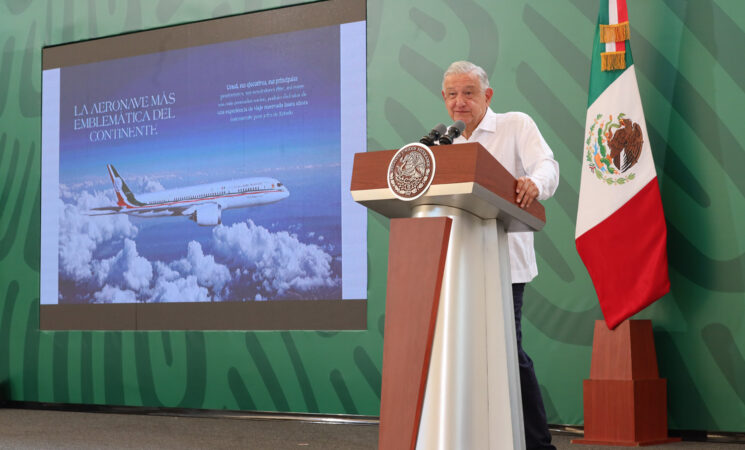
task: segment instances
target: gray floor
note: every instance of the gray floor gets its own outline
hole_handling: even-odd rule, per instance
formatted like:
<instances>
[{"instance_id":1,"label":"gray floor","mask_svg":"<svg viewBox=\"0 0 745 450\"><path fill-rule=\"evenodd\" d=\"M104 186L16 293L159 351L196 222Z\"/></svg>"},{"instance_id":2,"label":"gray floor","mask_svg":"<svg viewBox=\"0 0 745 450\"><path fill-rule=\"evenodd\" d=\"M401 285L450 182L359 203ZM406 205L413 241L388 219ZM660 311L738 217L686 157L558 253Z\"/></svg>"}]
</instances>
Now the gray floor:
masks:
<instances>
[{"instance_id":1,"label":"gray floor","mask_svg":"<svg viewBox=\"0 0 745 450\"><path fill-rule=\"evenodd\" d=\"M645 446L644 449L648 449L667 450L680 448L690 450L717 450L721 449L734 450L740 450L745 449L745 445L740 444L709 442L677 442L663 445ZM565 433L552 433L553 437L553 444L560 450L566 449L581 450L593 450L627 449L630 447L604 446L578 445L569 442L573 439L578 439L578 436L563 434Z\"/></svg>"},{"instance_id":2,"label":"gray floor","mask_svg":"<svg viewBox=\"0 0 745 450\"><path fill-rule=\"evenodd\" d=\"M68 412L41 410L0 409L0 449L254 449L271 450L275 449L372 450L377 448L378 425L313 423L281 420L262 420L227 418L208 418ZM745 446L734 444L685 442L670 445L645 447L649 449L737 449ZM554 436L554 442L558 449L584 450L617 448L572 445L569 440L577 437L557 432Z\"/></svg>"},{"instance_id":3,"label":"gray floor","mask_svg":"<svg viewBox=\"0 0 745 450\"><path fill-rule=\"evenodd\" d=\"M330 449L374 449L377 443L377 426L320 424L292 421L266 420L250 420L91 413L27 410L0 409L0 449Z\"/></svg>"}]
</instances>

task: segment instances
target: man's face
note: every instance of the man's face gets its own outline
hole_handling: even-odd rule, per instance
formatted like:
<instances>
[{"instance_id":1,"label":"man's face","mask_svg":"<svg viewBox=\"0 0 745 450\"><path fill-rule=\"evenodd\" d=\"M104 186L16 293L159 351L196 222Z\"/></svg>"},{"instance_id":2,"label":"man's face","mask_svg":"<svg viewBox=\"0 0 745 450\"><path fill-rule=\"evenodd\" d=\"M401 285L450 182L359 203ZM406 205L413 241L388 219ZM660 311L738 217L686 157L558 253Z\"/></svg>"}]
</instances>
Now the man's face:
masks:
<instances>
[{"instance_id":1,"label":"man's face","mask_svg":"<svg viewBox=\"0 0 745 450\"><path fill-rule=\"evenodd\" d=\"M482 92L477 76L471 73L465 74L455 74L447 76L444 81L444 89L442 92L446 107L450 116L454 121L461 120L466 124L466 130L465 135L469 136L476 128L485 114L486 110L490 103L493 92L491 87Z\"/></svg>"}]
</instances>

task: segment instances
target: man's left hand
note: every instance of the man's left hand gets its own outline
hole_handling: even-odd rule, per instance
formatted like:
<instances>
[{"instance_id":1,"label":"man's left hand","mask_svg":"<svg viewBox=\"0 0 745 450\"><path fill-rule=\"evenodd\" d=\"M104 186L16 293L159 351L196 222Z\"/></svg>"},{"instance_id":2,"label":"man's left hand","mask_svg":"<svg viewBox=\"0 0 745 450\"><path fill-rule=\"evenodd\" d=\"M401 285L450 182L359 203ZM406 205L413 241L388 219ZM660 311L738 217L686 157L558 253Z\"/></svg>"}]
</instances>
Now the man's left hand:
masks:
<instances>
[{"instance_id":1,"label":"man's left hand","mask_svg":"<svg viewBox=\"0 0 745 450\"><path fill-rule=\"evenodd\" d=\"M516 195L516 201L522 209L529 207L531 203L535 200L539 193L538 187L536 185L530 178L525 176L517 179Z\"/></svg>"}]
</instances>

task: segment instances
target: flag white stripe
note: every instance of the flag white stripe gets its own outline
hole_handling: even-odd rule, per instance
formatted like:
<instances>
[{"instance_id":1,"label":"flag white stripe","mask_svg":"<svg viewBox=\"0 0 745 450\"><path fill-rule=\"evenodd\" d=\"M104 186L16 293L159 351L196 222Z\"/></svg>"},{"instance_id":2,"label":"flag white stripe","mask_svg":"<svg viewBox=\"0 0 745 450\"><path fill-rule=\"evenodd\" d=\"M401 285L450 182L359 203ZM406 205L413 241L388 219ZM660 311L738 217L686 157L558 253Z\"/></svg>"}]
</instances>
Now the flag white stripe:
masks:
<instances>
[{"instance_id":1,"label":"flag white stripe","mask_svg":"<svg viewBox=\"0 0 745 450\"><path fill-rule=\"evenodd\" d=\"M608 0L609 10L609 24L618 24L618 13L617 0ZM610 42L605 44L606 48L605 52L616 52L616 42Z\"/></svg>"}]
</instances>

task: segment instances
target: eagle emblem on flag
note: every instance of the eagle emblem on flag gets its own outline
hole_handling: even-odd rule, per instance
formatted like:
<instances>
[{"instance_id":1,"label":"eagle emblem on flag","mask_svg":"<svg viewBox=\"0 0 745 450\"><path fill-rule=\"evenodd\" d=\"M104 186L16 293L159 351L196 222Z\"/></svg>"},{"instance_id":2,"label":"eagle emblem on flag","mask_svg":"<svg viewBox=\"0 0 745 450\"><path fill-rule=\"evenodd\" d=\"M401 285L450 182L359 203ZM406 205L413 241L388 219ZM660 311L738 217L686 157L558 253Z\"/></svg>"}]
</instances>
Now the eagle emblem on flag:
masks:
<instances>
[{"instance_id":1,"label":"eagle emblem on flag","mask_svg":"<svg viewBox=\"0 0 745 450\"><path fill-rule=\"evenodd\" d=\"M621 185L634 180L635 174L627 171L637 163L641 155L643 142L643 135L640 125L627 117L623 112L615 116L611 115L597 114L589 130L585 143L586 159L590 171L600 180L610 185Z\"/></svg>"}]
</instances>

